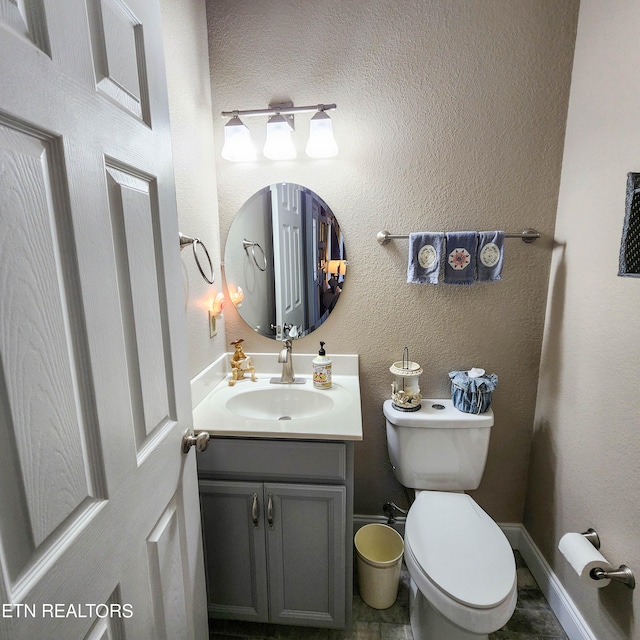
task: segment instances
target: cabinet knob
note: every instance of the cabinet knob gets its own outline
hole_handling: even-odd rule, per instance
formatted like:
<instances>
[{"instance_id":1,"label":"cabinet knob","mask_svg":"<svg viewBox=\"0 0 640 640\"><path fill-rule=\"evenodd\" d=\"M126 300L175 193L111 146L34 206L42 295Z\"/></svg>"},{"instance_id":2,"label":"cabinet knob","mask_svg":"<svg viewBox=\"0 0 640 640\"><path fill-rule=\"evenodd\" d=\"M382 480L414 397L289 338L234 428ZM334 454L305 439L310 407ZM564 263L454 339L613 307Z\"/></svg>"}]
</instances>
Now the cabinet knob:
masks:
<instances>
[{"instance_id":1,"label":"cabinet knob","mask_svg":"<svg viewBox=\"0 0 640 640\"><path fill-rule=\"evenodd\" d=\"M184 435L182 441L182 449L183 453L188 453L191 447L195 445L197 450L201 452L205 451L207 449L210 438L210 433L203 431L196 435L192 435L190 431L187 431Z\"/></svg>"}]
</instances>

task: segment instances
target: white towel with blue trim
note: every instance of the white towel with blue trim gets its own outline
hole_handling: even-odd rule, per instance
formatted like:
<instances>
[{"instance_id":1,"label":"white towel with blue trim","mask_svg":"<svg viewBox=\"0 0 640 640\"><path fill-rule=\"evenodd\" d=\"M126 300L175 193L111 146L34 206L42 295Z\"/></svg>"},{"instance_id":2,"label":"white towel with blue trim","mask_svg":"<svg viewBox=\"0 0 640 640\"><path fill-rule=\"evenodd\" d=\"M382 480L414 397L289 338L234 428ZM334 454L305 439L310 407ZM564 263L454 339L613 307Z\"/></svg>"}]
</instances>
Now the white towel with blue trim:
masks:
<instances>
[{"instance_id":1,"label":"white towel with blue trim","mask_svg":"<svg viewBox=\"0 0 640 640\"><path fill-rule=\"evenodd\" d=\"M503 266L504 250L504 231L489 231L478 233L478 245L476 266L477 282L489 282L501 280L501 274Z\"/></svg>"},{"instance_id":2,"label":"white towel with blue trim","mask_svg":"<svg viewBox=\"0 0 640 640\"><path fill-rule=\"evenodd\" d=\"M440 271L444 239L444 233L440 232L418 232L409 234L409 250L407 276L407 283L426 284L438 284Z\"/></svg>"}]
</instances>

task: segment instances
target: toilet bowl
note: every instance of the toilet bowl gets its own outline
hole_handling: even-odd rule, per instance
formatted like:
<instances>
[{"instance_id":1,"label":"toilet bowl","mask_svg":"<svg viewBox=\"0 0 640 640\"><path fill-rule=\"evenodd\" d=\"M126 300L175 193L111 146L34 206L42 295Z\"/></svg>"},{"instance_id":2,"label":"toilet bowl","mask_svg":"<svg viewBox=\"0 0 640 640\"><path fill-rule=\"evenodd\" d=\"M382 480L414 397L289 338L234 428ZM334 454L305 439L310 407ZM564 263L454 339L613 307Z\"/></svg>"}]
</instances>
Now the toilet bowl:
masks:
<instances>
[{"instance_id":1,"label":"toilet bowl","mask_svg":"<svg viewBox=\"0 0 640 640\"><path fill-rule=\"evenodd\" d=\"M504 626L514 612L517 596L516 570L513 552L504 534L491 518L467 494L423 491L418 494L407 516L405 532L405 559L412 581L419 592L413 589L411 611L414 640L478 640Z\"/></svg>"},{"instance_id":2,"label":"toilet bowl","mask_svg":"<svg viewBox=\"0 0 640 640\"><path fill-rule=\"evenodd\" d=\"M405 560L411 579L410 604L411 625L414 640L485 640L488 635L504 626L514 612L517 598L516 568L513 552L503 532L487 513L464 491L477 488L483 475L493 418L493 411L475 415L459 412L448 399L438 400L423 400L421 410L409 414L397 411L389 399L384 403L388 448L395 475L403 485L416 490L416 498L408 512L405 530Z\"/></svg>"}]
</instances>

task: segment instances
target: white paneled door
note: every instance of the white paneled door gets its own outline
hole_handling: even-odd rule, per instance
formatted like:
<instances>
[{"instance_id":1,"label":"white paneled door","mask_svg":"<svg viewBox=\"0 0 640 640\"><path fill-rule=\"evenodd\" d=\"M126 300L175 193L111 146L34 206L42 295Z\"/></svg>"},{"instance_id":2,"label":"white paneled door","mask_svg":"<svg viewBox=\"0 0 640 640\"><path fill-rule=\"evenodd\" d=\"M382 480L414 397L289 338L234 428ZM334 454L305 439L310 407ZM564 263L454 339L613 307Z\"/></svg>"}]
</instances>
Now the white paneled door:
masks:
<instances>
[{"instance_id":1,"label":"white paneled door","mask_svg":"<svg viewBox=\"0 0 640 640\"><path fill-rule=\"evenodd\" d=\"M203 640L208 636L194 451L182 454L181 437L191 424L182 287L159 7L157 0L0 0L0 640L130 640Z\"/></svg>"}]
</instances>

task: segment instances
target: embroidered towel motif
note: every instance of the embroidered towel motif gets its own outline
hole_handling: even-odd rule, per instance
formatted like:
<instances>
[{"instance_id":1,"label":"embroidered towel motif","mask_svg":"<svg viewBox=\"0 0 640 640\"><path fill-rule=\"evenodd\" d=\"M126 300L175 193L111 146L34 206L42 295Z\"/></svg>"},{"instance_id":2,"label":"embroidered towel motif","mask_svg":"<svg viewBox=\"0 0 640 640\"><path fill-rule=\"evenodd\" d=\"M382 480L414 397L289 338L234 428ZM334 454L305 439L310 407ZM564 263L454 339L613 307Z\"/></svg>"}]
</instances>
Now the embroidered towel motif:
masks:
<instances>
[{"instance_id":1,"label":"embroidered towel motif","mask_svg":"<svg viewBox=\"0 0 640 640\"><path fill-rule=\"evenodd\" d=\"M444 238L444 233L440 232L418 232L420 233L409 233L409 252L407 274L407 282L421 284L438 284Z\"/></svg>"},{"instance_id":2,"label":"embroidered towel motif","mask_svg":"<svg viewBox=\"0 0 640 640\"><path fill-rule=\"evenodd\" d=\"M489 231L478 233L478 242L476 266L478 282L488 282L501 280L501 274L503 265L504 249L504 231Z\"/></svg>"},{"instance_id":3,"label":"embroidered towel motif","mask_svg":"<svg viewBox=\"0 0 640 640\"><path fill-rule=\"evenodd\" d=\"M444 282L449 284L464 285L472 285L475 281L475 268L476 256L477 232L451 232L445 234L446 238Z\"/></svg>"}]
</instances>

